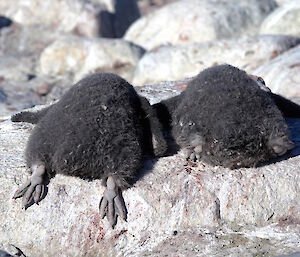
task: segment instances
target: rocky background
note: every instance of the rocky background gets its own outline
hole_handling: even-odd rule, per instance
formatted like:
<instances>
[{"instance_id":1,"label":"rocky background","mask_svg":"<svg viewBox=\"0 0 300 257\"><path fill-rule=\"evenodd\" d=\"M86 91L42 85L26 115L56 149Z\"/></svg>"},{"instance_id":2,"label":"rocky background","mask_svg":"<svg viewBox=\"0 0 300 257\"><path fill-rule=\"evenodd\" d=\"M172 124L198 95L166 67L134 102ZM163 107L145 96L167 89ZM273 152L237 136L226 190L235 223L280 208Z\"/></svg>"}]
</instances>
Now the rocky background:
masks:
<instances>
[{"instance_id":1,"label":"rocky background","mask_svg":"<svg viewBox=\"0 0 300 257\"><path fill-rule=\"evenodd\" d=\"M38 205L22 211L20 201L11 199L15 191L28 175L23 156L24 149L32 126L27 124L13 124L9 121L10 115L18 111L38 105L49 104L59 98L75 82L87 74L97 71L107 71L116 73L128 80L153 103L176 94L183 90L189 77L194 76L205 68L216 64L229 63L264 78L268 87L274 92L300 103L300 0L184 0L178 1L168 0L54 0L13 0L0 2L0 248L12 252L11 244L17 246L28 256L281 256L289 254L296 257L300 250L300 120L289 120L292 136L298 147L288 156L268 165L254 169L231 170L199 164L186 164L181 153L155 160L150 160L145 163L142 177L133 188L123 193L128 205L128 223L119 222L115 230L110 229L106 220L99 220L98 204L104 189L99 181L90 182L58 175L50 183L47 197Z\"/></svg>"}]
</instances>

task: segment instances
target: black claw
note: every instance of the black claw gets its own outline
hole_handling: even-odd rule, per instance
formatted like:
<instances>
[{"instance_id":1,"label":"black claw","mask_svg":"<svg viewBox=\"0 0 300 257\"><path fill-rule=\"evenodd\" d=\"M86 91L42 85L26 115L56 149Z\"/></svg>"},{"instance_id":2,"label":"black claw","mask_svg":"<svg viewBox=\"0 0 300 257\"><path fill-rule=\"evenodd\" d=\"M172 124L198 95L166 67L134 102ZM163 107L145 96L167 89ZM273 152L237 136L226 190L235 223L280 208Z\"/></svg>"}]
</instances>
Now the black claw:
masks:
<instances>
[{"instance_id":1,"label":"black claw","mask_svg":"<svg viewBox=\"0 0 300 257\"><path fill-rule=\"evenodd\" d=\"M107 214L107 204L108 204L106 199L103 198L105 197L102 197L99 204L99 210L101 219L103 219Z\"/></svg>"}]
</instances>

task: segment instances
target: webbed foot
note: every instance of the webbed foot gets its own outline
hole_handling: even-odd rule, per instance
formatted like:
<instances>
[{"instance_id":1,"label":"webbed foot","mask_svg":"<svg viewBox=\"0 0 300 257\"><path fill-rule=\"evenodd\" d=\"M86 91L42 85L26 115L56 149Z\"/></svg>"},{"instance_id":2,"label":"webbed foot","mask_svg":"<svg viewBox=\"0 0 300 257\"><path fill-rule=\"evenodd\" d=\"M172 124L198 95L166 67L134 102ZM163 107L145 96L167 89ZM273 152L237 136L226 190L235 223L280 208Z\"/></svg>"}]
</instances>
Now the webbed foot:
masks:
<instances>
[{"instance_id":1,"label":"webbed foot","mask_svg":"<svg viewBox=\"0 0 300 257\"><path fill-rule=\"evenodd\" d=\"M13 197L13 199L17 199L18 198L23 197L22 202L23 207L26 209L34 203L38 204L38 203L43 197L45 189L45 177L44 179L45 171L45 165L43 164L35 164L31 167L33 171L33 172L30 178L26 182L26 183L21 186L15 193Z\"/></svg>"},{"instance_id":2,"label":"webbed foot","mask_svg":"<svg viewBox=\"0 0 300 257\"><path fill-rule=\"evenodd\" d=\"M108 177L107 182L107 187L104 192L104 194L100 202L99 206L100 216L102 219L106 216L113 229L116 224L117 222L117 216L119 216L124 220L126 221L127 212L125 204L122 196L119 191L119 189L113 177Z\"/></svg>"},{"instance_id":3,"label":"webbed foot","mask_svg":"<svg viewBox=\"0 0 300 257\"><path fill-rule=\"evenodd\" d=\"M184 151L185 159L188 160L195 162L195 161L199 161L201 157L202 147L202 145L199 145L195 147L190 147L184 148Z\"/></svg>"}]
</instances>

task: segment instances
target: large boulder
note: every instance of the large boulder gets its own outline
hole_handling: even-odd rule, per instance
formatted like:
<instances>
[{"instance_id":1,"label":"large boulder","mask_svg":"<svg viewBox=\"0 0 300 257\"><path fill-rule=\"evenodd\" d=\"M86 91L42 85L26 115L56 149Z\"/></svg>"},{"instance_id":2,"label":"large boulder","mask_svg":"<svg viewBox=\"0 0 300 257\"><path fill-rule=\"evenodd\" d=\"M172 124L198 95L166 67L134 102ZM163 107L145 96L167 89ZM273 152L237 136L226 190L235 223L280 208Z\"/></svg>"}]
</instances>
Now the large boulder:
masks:
<instances>
[{"instance_id":1,"label":"large boulder","mask_svg":"<svg viewBox=\"0 0 300 257\"><path fill-rule=\"evenodd\" d=\"M269 62L261 66L253 72L258 75L264 78L267 86L274 92L290 98L295 97L300 97L300 47L298 46L280 55Z\"/></svg>"},{"instance_id":2,"label":"large boulder","mask_svg":"<svg viewBox=\"0 0 300 257\"><path fill-rule=\"evenodd\" d=\"M257 28L265 17L277 7L276 3L272 0L254 0L246 1L232 0L228 1L223 0L219 1L209 0L200 1L188 0L182 0L167 5L146 16L141 18L131 25L125 35L126 39L142 46L147 49L152 49L158 46L168 44L174 45L191 43L192 42L200 42L235 36L257 32Z\"/></svg>"},{"instance_id":3,"label":"large boulder","mask_svg":"<svg viewBox=\"0 0 300 257\"><path fill-rule=\"evenodd\" d=\"M91 1L77 0L68 0L64 1L56 0L31 0L27 1L19 0L13 0L13 5L11 1L0 1L0 14L4 15L19 23L26 25L36 25L41 24L45 27L49 27L52 30L57 30L67 32L72 32L76 34L93 37L95 36L116 37L121 37L132 22L139 17L139 11L135 0L95 0ZM125 4L128 8L123 8Z\"/></svg>"},{"instance_id":4,"label":"large boulder","mask_svg":"<svg viewBox=\"0 0 300 257\"><path fill-rule=\"evenodd\" d=\"M185 46L166 46L146 53L141 59L138 64L135 72L133 81L134 85L140 85L162 81L183 79L187 77L195 76L203 69L217 64L228 63L250 72L256 68L294 46L300 43L300 38L285 36L266 36L261 36L245 37L237 39L230 39L215 41L204 43L196 43Z\"/></svg>"},{"instance_id":5,"label":"large boulder","mask_svg":"<svg viewBox=\"0 0 300 257\"><path fill-rule=\"evenodd\" d=\"M144 53L144 50L140 47L120 39L91 39L73 36L67 36L61 38L50 45L43 51L40 57L39 73L42 75L53 76L57 77L70 75L76 81L91 72L100 71L113 72L121 76L130 81L132 80L133 73L138 62Z\"/></svg>"},{"instance_id":6,"label":"large boulder","mask_svg":"<svg viewBox=\"0 0 300 257\"><path fill-rule=\"evenodd\" d=\"M264 21L261 26L260 32L263 34L280 34L300 36L300 1L296 0L292 0L285 3L269 15Z\"/></svg>"},{"instance_id":7,"label":"large boulder","mask_svg":"<svg viewBox=\"0 0 300 257\"><path fill-rule=\"evenodd\" d=\"M44 48L62 35L62 33L56 31L52 31L40 25L27 26L23 26L19 24L15 24L7 28L2 29L0 32L0 55L6 56L10 56L25 55L34 58L38 57Z\"/></svg>"},{"instance_id":8,"label":"large boulder","mask_svg":"<svg viewBox=\"0 0 300 257\"><path fill-rule=\"evenodd\" d=\"M295 252L300 249L299 213L300 209L300 175L299 171L300 157L300 120L290 120L291 130L297 148L282 160L257 168L244 168L233 170L206 165L202 163L192 164L185 161L182 152L156 160L147 160L141 172L140 178L134 186L123 194L128 210L127 222L119 221L115 229L111 229L106 219L101 221L98 210L98 204L104 189L99 180L85 181L77 178L58 175L49 182L47 195L39 205L35 205L26 210L21 209L21 201L12 199L14 192L28 176L28 170L24 161L24 148L33 126L25 123L14 124L9 121L9 117L2 117L0 124L0 221L1 225L0 242L0 249L8 249L9 243L17 246L28 256L170 256L175 254L181 256L193 256L204 254L208 256L275 256ZM144 92L150 92L152 87L148 87ZM157 86L153 86L153 90L157 91ZM173 91L172 85L168 93ZM152 100L159 101L161 98Z\"/></svg>"},{"instance_id":9,"label":"large boulder","mask_svg":"<svg viewBox=\"0 0 300 257\"><path fill-rule=\"evenodd\" d=\"M10 115L18 111L20 111L26 108L30 108L36 105L43 104L45 103L45 95L47 95L55 84L56 82L50 79L46 78L33 78L26 81L18 81L6 79L0 77L0 115Z\"/></svg>"},{"instance_id":10,"label":"large boulder","mask_svg":"<svg viewBox=\"0 0 300 257\"><path fill-rule=\"evenodd\" d=\"M35 73L36 60L37 59L32 56L20 55L7 55L1 56L0 54L0 78L7 80L13 80L23 82L27 81L30 76Z\"/></svg>"}]
</instances>

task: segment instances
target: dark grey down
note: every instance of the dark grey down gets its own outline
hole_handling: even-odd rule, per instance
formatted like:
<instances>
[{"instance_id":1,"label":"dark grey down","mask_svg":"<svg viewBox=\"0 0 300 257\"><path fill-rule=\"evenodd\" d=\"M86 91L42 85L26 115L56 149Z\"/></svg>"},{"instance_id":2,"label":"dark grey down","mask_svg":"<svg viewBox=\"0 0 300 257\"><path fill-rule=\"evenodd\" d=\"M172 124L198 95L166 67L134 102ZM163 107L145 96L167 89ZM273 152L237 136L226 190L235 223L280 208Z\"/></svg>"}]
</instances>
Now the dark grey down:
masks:
<instances>
[{"instance_id":1,"label":"dark grey down","mask_svg":"<svg viewBox=\"0 0 300 257\"><path fill-rule=\"evenodd\" d=\"M213 165L220 165L231 168L255 166L259 163L284 154L294 146L290 139L288 127L282 113L278 108L275 101L283 108L288 102L283 105L279 96L275 98L269 93L261 89L256 82L245 72L229 65L219 65L205 70L188 83L186 90L180 95L154 105L160 120L171 133L178 145L183 148L192 149L196 147L201 150L200 159Z\"/></svg>"},{"instance_id":2,"label":"dark grey down","mask_svg":"<svg viewBox=\"0 0 300 257\"><path fill-rule=\"evenodd\" d=\"M30 136L26 150L26 160L29 167L38 162L45 163L47 173L51 178L57 173L73 176L77 176L84 179L105 179L110 176L114 176L120 189L128 187L137 174L143 163L143 155L154 152L158 156L164 154L167 146L162 134L162 129L160 124L146 99L138 96L133 87L123 79L114 74L104 73L99 73L88 76L77 83L56 103L38 112L23 112L13 116L11 121L26 121L36 124ZM156 142L153 150L153 137Z\"/></svg>"}]
</instances>

